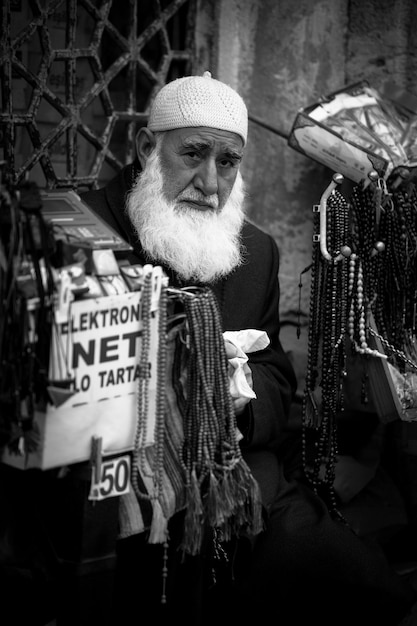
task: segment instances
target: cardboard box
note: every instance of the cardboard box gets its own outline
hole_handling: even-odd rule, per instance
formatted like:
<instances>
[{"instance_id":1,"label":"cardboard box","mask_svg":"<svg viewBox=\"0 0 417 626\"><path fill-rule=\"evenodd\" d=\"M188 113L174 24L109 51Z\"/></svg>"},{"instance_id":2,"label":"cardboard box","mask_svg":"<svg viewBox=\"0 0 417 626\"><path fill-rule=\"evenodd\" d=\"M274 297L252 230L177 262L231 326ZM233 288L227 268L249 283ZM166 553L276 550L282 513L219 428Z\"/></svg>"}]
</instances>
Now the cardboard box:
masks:
<instances>
[{"instance_id":1,"label":"cardboard box","mask_svg":"<svg viewBox=\"0 0 417 626\"><path fill-rule=\"evenodd\" d=\"M358 183L367 177L371 171L377 171L380 177L387 178L394 168L405 163L406 157L402 153L399 138L404 130L401 126L401 121L390 115L391 129L395 137L390 137L386 145L380 136L360 121L356 121L353 114L350 120L349 113L372 107L381 117L388 110L379 106L380 98L373 98L374 90L369 89L368 82L364 81L335 92L320 102L299 111L290 133L288 144L293 148L354 182ZM353 131L355 122L359 133L356 138ZM336 122L339 114L342 121L339 126ZM346 103L345 108L339 103Z\"/></svg>"},{"instance_id":2,"label":"cardboard box","mask_svg":"<svg viewBox=\"0 0 417 626\"><path fill-rule=\"evenodd\" d=\"M102 455L118 454L133 449L136 435L138 395L138 382L140 377L147 379L147 391L148 415L145 444L153 443L156 409L158 351L159 339L159 302L158 281L163 281L161 268L154 268L149 357L146 366L146 372L142 372L140 363L144 324L142 317L141 292L130 292L116 296L107 296L85 299L72 302L68 319L55 325L50 351L49 395L56 400L47 405L45 410L36 410L35 422L40 434L40 444L36 451L21 456L5 451L1 460L6 464L22 469L34 468L47 469L86 461L91 458L93 437L102 437ZM73 381L69 390L62 390L62 378L68 368ZM57 381L54 387L54 375Z\"/></svg>"}]
</instances>

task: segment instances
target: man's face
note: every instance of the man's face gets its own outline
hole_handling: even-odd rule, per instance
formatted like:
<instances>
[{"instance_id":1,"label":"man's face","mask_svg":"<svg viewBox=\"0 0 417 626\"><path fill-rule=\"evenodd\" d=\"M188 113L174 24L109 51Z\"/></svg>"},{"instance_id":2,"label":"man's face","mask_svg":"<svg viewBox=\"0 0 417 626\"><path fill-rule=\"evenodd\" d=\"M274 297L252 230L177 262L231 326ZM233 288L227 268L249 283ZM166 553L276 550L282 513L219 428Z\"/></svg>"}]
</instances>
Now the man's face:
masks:
<instances>
[{"instance_id":1,"label":"man's face","mask_svg":"<svg viewBox=\"0 0 417 626\"><path fill-rule=\"evenodd\" d=\"M160 155L161 165L164 176L163 192L167 202L174 202L178 209L184 208L193 209L197 211L221 210L228 199L236 179L243 153L243 141L239 136L231 132L202 127L177 129L165 133L162 141Z\"/></svg>"},{"instance_id":2,"label":"man's face","mask_svg":"<svg viewBox=\"0 0 417 626\"><path fill-rule=\"evenodd\" d=\"M243 262L240 234L244 218L244 187L238 164L242 151L241 140L235 135L215 131L190 129L186 131L170 131L158 134L156 146L148 155L145 165L127 199L126 210L144 250L153 262L163 263L173 269L182 280L209 283L227 275Z\"/></svg>"}]
</instances>

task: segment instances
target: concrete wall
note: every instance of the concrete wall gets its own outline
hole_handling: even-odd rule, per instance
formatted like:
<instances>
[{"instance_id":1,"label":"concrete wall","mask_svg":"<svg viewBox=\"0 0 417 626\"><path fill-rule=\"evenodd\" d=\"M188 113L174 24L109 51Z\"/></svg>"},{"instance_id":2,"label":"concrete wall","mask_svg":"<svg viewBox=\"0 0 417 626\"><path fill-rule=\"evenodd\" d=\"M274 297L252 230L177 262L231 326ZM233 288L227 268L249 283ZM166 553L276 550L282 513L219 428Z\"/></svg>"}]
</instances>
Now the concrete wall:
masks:
<instances>
[{"instance_id":1,"label":"concrete wall","mask_svg":"<svg viewBox=\"0 0 417 626\"><path fill-rule=\"evenodd\" d=\"M249 189L249 214L251 219L274 236L281 251L281 314L284 321L296 322L299 303L299 274L311 262L312 242L312 205L318 202L322 193L329 183L333 172L290 148L286 140L299 109L315 102L322 96L364 79L381 92L393 81L401 88L407 88L417 96L417 3L413 0L199 0L199 16L204 16L215 45L211 57L207 55L203 62L211 62L213 75L235 87L246 100L251 118L247 154L242 170ZM309 300L309 272L303 278L301 305L303 317L307 317ZM294 327L285 340L290 348L297 341ZM260 120L278 130L273 132L260 125Z\"/></svg>"}]
</instances>

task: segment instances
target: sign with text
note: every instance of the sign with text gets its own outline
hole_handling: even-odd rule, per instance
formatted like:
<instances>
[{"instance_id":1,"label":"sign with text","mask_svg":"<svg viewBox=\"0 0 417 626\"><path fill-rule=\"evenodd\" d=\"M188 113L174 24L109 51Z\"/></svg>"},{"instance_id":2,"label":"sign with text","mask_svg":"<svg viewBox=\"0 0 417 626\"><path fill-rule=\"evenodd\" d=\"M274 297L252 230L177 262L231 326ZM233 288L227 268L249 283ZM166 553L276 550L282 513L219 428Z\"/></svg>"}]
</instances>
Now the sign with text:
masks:
<instances>
[{"instance_id":1,"label":"sign with text","mask_svg":"<svg viewBox=\"0 0 417 626\"><path fill-rule=\"evenodd\" d=\"M111 497L119 496L129 492L130 478L131 469L130 468L130 456L126 455L116 458L103 461L100 468L100 472L98 477L94 467L92 469L92 476L89 496L89 500L102 500Z\"/></svg>"},{"instance_id":2,"label":"sign with text","mask_svg":"<svg viewBox=\"0 0 417 626\"><path fill-rule=\"evenodd\" d=\"M103 400L135 392L139 377L152 376L152 358L147 365L150 371L141 373L139 361L143 338L142 310L140 292L131 292L122 295L82 300L71 304L68 322L56 324L52 343L49 376L51 382L62 377L62 372L68 371L69 378L74 378L74 394L67 402L74 406ZM152 324L150 357L156 357L157 338L156 315L153 315Z\"/></svg>"},{"instance_id":3,"label":"sign with text","mask_svg":"<svg viewBox=\"0 0 417 626\"><path fill-rule=\"evenodd\" d=\"M67 316L60 314L54 328L50 351L49 396L56 401L47 405L46 411L36 411L35 418L41 442L36 451L20 456L5 453L2 459L5 463L24 469L34 467L46 469L90 460L93 438L101 437L103 455L119 454L133 449L136 435L139 378L143 380L140 389L146 397L143 401L147 408L146 440L140 444L154 444L158 363L159 329L159 298L162 275L161 267L152 268L152 294L150 310L144 323L141 291L76 301L69 304ZM70 386L63 392L65 378ZM147 348L145 358L143 354L144 339Z\"/></svg>"}]
</instances>

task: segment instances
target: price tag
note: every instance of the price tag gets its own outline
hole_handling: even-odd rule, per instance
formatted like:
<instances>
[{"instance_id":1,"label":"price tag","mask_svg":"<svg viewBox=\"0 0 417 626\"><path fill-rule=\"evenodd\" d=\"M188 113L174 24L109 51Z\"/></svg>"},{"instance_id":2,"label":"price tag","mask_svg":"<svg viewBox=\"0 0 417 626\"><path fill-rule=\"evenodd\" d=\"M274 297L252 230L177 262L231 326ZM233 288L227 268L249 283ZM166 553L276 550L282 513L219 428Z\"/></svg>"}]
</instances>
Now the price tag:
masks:
<instances>
[{"instance_id":1,"label":"price tag","mask_svg":"<svg viewBox=\"0 0 417 626\"><path fill-rule=\"evenodd\" d=\"M92 467L92 477L89 498L89 500L102 500L110 497L119 496L125 493L129 492L129 483L131 468L129 454L109 460L102 460L99 476L97 477L96 467Z\"/></svg>"}]
</instances>

